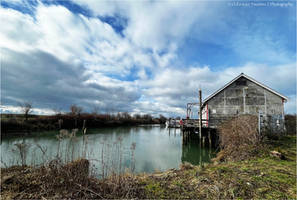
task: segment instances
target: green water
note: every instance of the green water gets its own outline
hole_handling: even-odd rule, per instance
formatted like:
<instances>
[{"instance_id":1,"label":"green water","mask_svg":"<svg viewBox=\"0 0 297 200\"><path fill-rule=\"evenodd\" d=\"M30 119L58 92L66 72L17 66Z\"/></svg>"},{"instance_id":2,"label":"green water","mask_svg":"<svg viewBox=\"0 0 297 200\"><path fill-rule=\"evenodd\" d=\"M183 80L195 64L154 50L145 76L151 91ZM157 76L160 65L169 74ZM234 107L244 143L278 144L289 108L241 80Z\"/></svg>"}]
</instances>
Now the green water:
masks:
<instances>
[{"instance_id":1,"label":"green water","mask_svg":"<svg viewBox=\"0 0 297 200\"><path fill-rule=\"evenodd\" d=\"M17 138L3 139L1 145L1 167L10 166L17 164L21 164L21 158L19 150L15 144L21 143L26 144L27 150L23 159L29 165L38 165L42 163L47 163L51 160L58 157L61 161L66 162L81 157L85 157L91 161L92 169L99 175L104 176L112 171L119 172L123 172L126 168L135 173L161 171L173 168L178 168L181 163L185 162L189 162L196 165L204 162L209 162L214 156L214 150L207 148L200 148L198 143L194 141L190 142L186 145L183 145L182 138L182 134L179 129L167 129L161 126L136 126L128 127L106 128L89 130L85 138L81 134L71 139L67 138L60 141L55 137L58 131L44 134L47 136L42 136L42 133L34 137Z\"/></svg>"}]
</instances>

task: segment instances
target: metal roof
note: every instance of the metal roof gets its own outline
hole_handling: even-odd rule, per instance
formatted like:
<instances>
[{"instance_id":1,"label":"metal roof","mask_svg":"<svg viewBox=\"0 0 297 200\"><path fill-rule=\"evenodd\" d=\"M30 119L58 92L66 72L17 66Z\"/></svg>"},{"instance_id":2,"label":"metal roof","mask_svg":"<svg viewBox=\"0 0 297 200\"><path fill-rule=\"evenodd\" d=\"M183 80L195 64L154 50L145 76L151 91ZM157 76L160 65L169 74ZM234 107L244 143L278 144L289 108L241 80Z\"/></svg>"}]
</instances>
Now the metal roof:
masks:
<instances>
[{"instance_id":1,"label":"metal roof","mask_svg":"<svg viewBox=\"0 0 297 200\"><path fill-rule=\"evenodd\" d=\"M249 80L253 82L267 90L279 96L286 101L289 99L286 96L282 95L274 90L263 84L250 77L243 73L241 73L241 74L232 80L224 86L205 99L203 102L203 107L205 103L222 91L233 83L237 80L242 77L244 77Z\"/></svg>"}]
</instances>

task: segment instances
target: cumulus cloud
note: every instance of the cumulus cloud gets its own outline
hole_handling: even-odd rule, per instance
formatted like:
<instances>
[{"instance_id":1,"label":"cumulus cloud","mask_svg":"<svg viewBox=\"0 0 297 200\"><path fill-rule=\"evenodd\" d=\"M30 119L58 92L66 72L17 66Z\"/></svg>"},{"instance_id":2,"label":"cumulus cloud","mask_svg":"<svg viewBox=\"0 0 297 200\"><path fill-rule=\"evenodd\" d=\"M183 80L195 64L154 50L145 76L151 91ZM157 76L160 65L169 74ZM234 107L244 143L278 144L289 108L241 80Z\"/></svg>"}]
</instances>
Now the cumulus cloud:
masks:
<instances>
[{"instance_id":1,"label":"cumulus cloud","mask_svg":"<svg viewBox=\"0 0 297 200\"><path fill-rule=\"evenodd\" d=\"M82 104L87 107L98 104L102 109L112 111L130 111L130 103L139 97L137 84L130 81L124 81L108 76L118 74L120 79L130 73L130 68L136 65L140 67L151 67L153 56L148 54L142 49L132 45L128 39L123 39L113 30L109 24L103 22L96 18L87 18L81 15L75 15L63 6L46 6L39 3L34 17L12 9L1 8L2 17L9 19L4 21L0 35L0 42L2 54L2 91L4 104L14 104L20 101L33 101L37 107L60 107L64 109L72 103Z\"/></svg>"},{"instance_id":2,"label":"cumulus cloud","mask_svg":"<svg viewBox=\"0 0 297 200\"><path fill-rule=\"evenodd\" d=\"M131 84L124 81L120 82L116 80L97 74L88 74L83 65L66 63L45 52L38 51L23 53L3 49L2 70L2 77L1 81L2 87L2 103L5 105L16 105L24 100L31 102L38 108L53 108L67 110L71 104L77 104L87 109L95 105L104 111L127 111L131 110L130 103L138 99L138 95L137 88Z\"/></svg>"},{"instance_id":3,"label":"cumulus cloud","mask_svg":"<svg viewBox=\"0 0 297 200\"><path fill-rule=\"evenodd\" d=\"M23 111L22 107L18 106L11 106L1 105L0 108L1 113L9 113L18 114L23 112ZM51 109L37 108L32 108L32 113L39 115L53 115L57 113L55 111Z\"/></svg>"},{"instance_id":4,"label":"cumulus cloud","mask_svg":"<svg viewBox=\"0 0 297 200\"><path fill-rule=\"evenodd\" d=\"M269 87L289 97L289 101L285 106L285 111L288 113L296 113L296 63L293 63L285 65L269 66L263 64L249 63L243 66L229 67L219 71L213 71L207 66L201 67L197 66L181 69L166 69L156 75L154 79L143 83L145 89L142 91L148 99L154 99L153 105L159 107L159 110L166 110L171 113L178 113L181 115L185 115L185 107L187 102L198 102L198 89L201 88L203 92L203 98L206 98L214 92L222 87L242 72L248 75ZM142 103L143 107L147 103Z\"/></svg>"},{"instance_id":5,"label":"cumulus cloud","mask_svg":"<svg viewBox=\"0 0 297 200\"><path fill-rule=\"evenodd\" d=\"M36 9L35 17L20 12L12 9L7 9L1 8L2 17L9 20L4 20L0 36L1 46L17 51L24 51L38 49L54 55L60 59L68 62L70 61L83 62L88 67L93 70L109 73L128 74L130 68L136 64L141 67L153 67L155 60L168 64L171 57L170 54L156 55L145 50L135 45L127 38L122 38L109 24L104 22L97 18L88 18L82 15L76 15L64 7L57 5L46 6L40 3Z\"/></svg>"},{"instance_id":6,"label":"cumulus cloud","mask_svg":"<svg viewBox=\"0 0 297 200\"><path fill-rule=\"evenodd\" d=\"M291 53L283 45L283 39L273 43L268 32L262 35L260 29L253 36L251 32L244 32L244 28L230 36L226 30L232 30L232 25L237 22L226 20L223 11L231 11L219 3L164 1L166 2L148 1L137 2L127 1L90 1L73 0L73 2L90 10L89 16L74 12L62 5L38 2L34 6L28 5L33 14L10 8L0 8L2 22L0 34L0 43L2 58L2 75L1 79L2 89L2 112L6 112L19 102L30 101L36 108L36 113L50 113L50 108L58 108L66 111L71 104L77 104L84 107L88 112L95 105L105 112L127 111L133 113L163 114L168 116L185 115L185 107L187 102L196 102L199 86L202 90L205 98L242 72L291 98L285 107L287 112L296 112L296 64ZM241 64L219 68L210 64L205 65L194 63L186 64L181 62L179 51L189 38L194 38L214 44L227 46L237 53L238 57L245 58ZM13 4L26 6L28 3L16 0ZM274 64L259 58L270 57ZM106 17L113 19L115 23L107 23ZM260 47L260 53L256 53L254 46ZM122 26L122 30L117 29Z\"/></svg>"}]
</instances>

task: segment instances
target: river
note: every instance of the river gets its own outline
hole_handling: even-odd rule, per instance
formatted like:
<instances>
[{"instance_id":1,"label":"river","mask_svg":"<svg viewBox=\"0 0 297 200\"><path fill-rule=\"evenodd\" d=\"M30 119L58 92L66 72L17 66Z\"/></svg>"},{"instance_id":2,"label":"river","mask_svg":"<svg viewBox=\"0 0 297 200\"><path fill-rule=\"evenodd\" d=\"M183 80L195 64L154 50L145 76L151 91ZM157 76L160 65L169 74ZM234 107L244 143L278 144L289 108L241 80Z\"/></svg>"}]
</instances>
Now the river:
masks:
<instances>
[{"instance_id":1,"label":"river","mask_svg":"<svg viewBox=\"0 0 297 200\"><path fill-rule=\"evenodd\" d=\"M56 136L58 131L47 132L44 136L41 132L38 136L19 138L3 138L1 145L1 167L6 167L18 164L25 163L29 165L39 165L42 163L47 163L51 160L58 157L63 162L77 159L79 157L85 157L91 161L93 172L99 176L105 176L113 171L116 172L122 172L128 169L134 173L140 173L144 172L149 173L156 171L163 171L173 168L178 168L182 162L188 162L196 165L209 162L215 155L213 149L205 148L200 148L198 141L190 141L187 145L183 145L182 134L180 129L169 129L162 126L134 126L132 127L125 127L105 128L88 130L86 137L80 134L75 137L58 140Z\"/></svg>"}]
</instances>

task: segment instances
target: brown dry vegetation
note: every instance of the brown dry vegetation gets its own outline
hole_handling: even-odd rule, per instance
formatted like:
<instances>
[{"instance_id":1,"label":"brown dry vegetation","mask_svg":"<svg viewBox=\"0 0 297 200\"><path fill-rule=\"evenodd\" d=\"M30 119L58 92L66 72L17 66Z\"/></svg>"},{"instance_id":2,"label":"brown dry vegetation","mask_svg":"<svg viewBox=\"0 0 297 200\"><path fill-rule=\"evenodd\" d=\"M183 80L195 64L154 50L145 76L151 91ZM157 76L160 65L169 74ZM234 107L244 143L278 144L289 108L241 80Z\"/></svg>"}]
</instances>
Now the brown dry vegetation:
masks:
<instances>
[{"instance_id":1,"label":"brown dry vegetation","mask_svg":"<svg viewBox=\"0 0 297 200\"><path fill-rule=\"evenodd\" d=\"M285 115L285 124L287 132L287 134L296 135L296 128L297 130L296 121L297 123L296 118L296 114L294 115L292 115L288 114L290 115Z\"/></svg>"},{"instance_id":2,"label":"brown dry vegetation","mask_svg":"<svg viewBox=\"0 0 297 200\"><path fill-rule=\"evenodd\" d=\"M16 166L5 169L2 169L1 182L1 196L6 199L27 199L54 198L58 199L65 198L129 198L135 196L141 197L141 194L145 192L138 185L136 177L131 174L124 174L120 176L114 174L105 179L101 180L91 176L89 176L89 161L85 159L80 159L70 163L62 165L56 160L52 161L49 165L36 168L26 166L24 167Z\"/></svg>"},{"instance_id":3,"label":"brown dry vegetation","mask_svg":"<svg viewBox=\"0 0 297 200\"><path fill-rule=\"evenodd\" d=\"M219 134L221 151L219 153L216 160L243 160L256 155L264 146L264 144L260 142L263 138L258 134L258 120L257 116L249 115L241 115L226 122L221 125L218 130Z\"/></svg>"}]
</instances>

